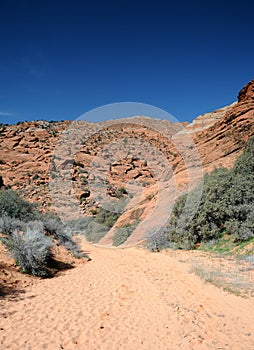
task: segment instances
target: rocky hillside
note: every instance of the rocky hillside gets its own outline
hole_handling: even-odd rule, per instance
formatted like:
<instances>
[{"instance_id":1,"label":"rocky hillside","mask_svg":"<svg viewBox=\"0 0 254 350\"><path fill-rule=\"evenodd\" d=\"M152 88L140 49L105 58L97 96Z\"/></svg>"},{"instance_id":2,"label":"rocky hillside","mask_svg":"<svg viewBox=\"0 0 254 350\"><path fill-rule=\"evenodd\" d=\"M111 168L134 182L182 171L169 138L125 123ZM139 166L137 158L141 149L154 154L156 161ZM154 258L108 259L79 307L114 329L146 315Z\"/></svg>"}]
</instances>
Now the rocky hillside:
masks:
<instances>
[{"instance_id":1,"label":"rocky hillside","mask_svg":"<svg viewBox=\"0 0 254 350\"><path fill-rule=\"evenodd\" d=\"M225 112L220 119L216 121L213 125L206 129L198 132L193 135L194 141L198 148L205 167L205 169L211 170L214 166L222 166L231 167L236 158L238 157L242 150L243 146L249 137L253 135L254 131L254 80L253 80L245 86L238 94L238 102L233 104L227 108L224 109Z\"/></svg>"},{"instance_id":2,"label":"rocky hillside","mask_svg":"<svg viewBox=\"0 0 254 350\"><path fill-rule=\"evenodd\" d=\"M57 205L67 219L71 219L81 215L95 218L101 207L113 210L110 206L119 207L120 217L114 227L124 226L128 223L136 223L150 216L147 225L151 226L151 219L155 225L160 212L163 218L169 209L169 201L173 201L180 193L193 186L202 176L205 171L210 171L215 167L222 166L231 167L242 150L247 139L254 134L254 79L239 92L238 101L229 106L198 117L191 124L183 123L172 123L168 121L143 117L137 117L98 123L90 123L82 121L49 122L43 121L19 123L15 125L0 125L0 172L5 186L10 186L26 198L39 204L42 210L55 210ZM141 238L147 227L140 226L139 230ZM107 237L111 240L114 229ZM159 212L154 209L159 205ZM153 210L155 215L149 215Z\"/></svg>"}]
</instances>

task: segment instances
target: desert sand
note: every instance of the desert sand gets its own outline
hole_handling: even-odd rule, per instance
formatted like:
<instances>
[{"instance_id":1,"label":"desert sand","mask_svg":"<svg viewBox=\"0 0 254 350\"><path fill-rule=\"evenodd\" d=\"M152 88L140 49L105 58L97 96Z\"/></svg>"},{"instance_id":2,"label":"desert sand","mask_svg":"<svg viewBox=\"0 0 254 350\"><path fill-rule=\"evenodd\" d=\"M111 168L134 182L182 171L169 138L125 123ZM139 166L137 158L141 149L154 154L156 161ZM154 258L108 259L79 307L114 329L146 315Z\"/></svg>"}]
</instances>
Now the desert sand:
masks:
<instances>
[{"instance_id":1,"label":"desert sand","mask_svg":"<svg viewBox=\"0 0 254 350\"><path fill-rule=\"evenodd\" d=\"M0 349L22 350L47 349L86 349L91 350L106 349L110 350L119 349L172 349L211 349L250 350L254 349L254 299L236 296L203 281L191 271L188 259L180 260L180 254L153 253L141 248L135 247L124 249L107 249L84 244L85 250L89 252L92 261L82 263L54 278L36 281L26 287L25 292L12 299L4 298L0 300L1 309L0 342Z\"/></svg>"}]
</instances>

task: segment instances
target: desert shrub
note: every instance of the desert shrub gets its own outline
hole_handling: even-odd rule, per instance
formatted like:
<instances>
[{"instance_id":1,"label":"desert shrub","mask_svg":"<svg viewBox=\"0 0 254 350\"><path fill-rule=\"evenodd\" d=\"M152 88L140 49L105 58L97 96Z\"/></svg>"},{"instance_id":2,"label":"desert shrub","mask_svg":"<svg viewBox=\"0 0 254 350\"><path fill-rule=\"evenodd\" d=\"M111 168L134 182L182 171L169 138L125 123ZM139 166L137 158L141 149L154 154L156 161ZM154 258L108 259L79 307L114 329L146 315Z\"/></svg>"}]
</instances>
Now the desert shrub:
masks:
<instances>
[{"instance_id":1,"label":"desert shrub","mask_svg":"<svg viewBox=\"0 0 254 350\"><path fill-rule=\"evenodd\" d=\"M60 231L63 230L63 225L59 217L56 215L52 213L47 213L42 217L43 226L46 232L51 235L56 237L57 239L57 231L60 230Z\"/></svg>"},{"instance_id":2,"label":"desert shrub","mask_svg":"<svg viewBox=\"0 0 254 350\"><path fill-rule=\"evenodd\" d=\"M132 224L127 224L121 227L116 228L116 231L113 237L113 246L118 246L124 243L125 243L128 238L136 228L138 224L138 222L136 222Z\"/></svg>"},{"instance_id":3,"label":"desert shrub","mask_svg":"<svg viewBox=\"0 0 254 350\"><path fill-rule=\"evenodd\" d=\"M239 157L233 167L232 171L233 175L238 173L247 175L248 174L253 175L254 171L254 136L252 136L248 141L245 146L245 151Z\"/></svg>"},{"instance_id":4,"label":"desert shrub","mask_svg":"<svg viewBox=\"0 0 254 350\"><path fill-rule=\"evenodd\" d=\"M32 231L36 232L40 234L44 234L44 226L42 221L36 220L34 221L30 221L24 224L24 230L27 231Z\"/></svg>"},{"instance_id":5,"label":"desert shrub","mask_svg":"<svg viewBox=\"0 0 254 350\"><path fill-rule=\"evenodd\" d=\"M47 265L51 257L51 249L53 242L52 238L56 240L75 256L80 258L82 257L89 258L86 254L81 252L78 244L73 240L70 228L66 225L62 223L60 219L53 213L49 213L43 214L38 211L34 205L27 202L20 197L13 190L0 190L0 233L2 234L0 238L3 244L8 248L18 264L24 272L37 276L46 277L48 273Z\"/></svg>"},{"instance_id":6,"label":"desert shrub","mask_svg":"<svg viewBox=\"0 0 254 350\"><path fill-rule=\"evenodd\" d=\"M82 235L85 235L87 241L90 242L96 243L107 233L109 228L104 226L103 225L96 222L95 222L93 217L84 217L76 220L71 220L73 221L68 222L68 227L74 232L78 233Z\"/></svg>"},{"instance_id":7,"label":"desert shrub","mask_svg":"<svg viewBox=\"0 0 254 350\"><path fill-rule=\"evenodd\" d=\"M118 188L118 192L122 194L128 194L127 190L123 187L119 187L121 188Z\"/></svg>"},{"instance_id":8,"label":"desert shrub","mask_svg":"<svg viewBox=\"0 0 254 350\"><path fill-rule=\"evenodd\" d=\"M235 242L239 242L246 241L253 237L254 237L254 212L253 210L247 214L246 219L240 221L236 219L235 218L227 222L226 223L225 225L227 233L234 235L235 241Z\"/></svg>"},{"instance_id":9,"label":"desert shrub","mask_svg":"<svg viewBox=\"0 0 254 350\"><path fill-rule=\"evenodd\" d=\"M67 225L64 225L58 216L52 213L48 213L44 215L42 225L43 223L43 227L47 234L51 236L55 239L63 246L68 250L72 252L74 251L78 251L79 249L77 243L73 240L71 232Z\"/></svg>"},{"instance_id":10,"label":"desert shrub","mask_svg":"<svg viewBox=\"0 0 254 350\"><path fill-rule=\"evenodd\" d=\"M27 229L27 230L23 235L17 232L13 233L13 234L10 240L10 247L11 253L15 259L17 263L21 268L23 272L36 276L45 277L48 275L47 264L51 256L52 240L41 233L40 231Z\"/></svg>"},{"instance_id":11,"label":"desert shrub","mask_svg":"<svg viewBox=\"0 0 254 350\"><path fill-rule=\"evenodd\" d=\"M17 193L10 189L2 189L0 192L0 216L2 215L6 215L10 217L18 219L23 221L27 221L35 219L38 215L38 212L35 205L26 201L20 197Z\"/></svg>"},{"instance_id":12,"label":"desert shrub","mask_svg":"<svg viewBox=\"0 0 254 350\"><path fill-rule=\"evenodd\" d=\"M71 232L68 228L64 227L63 231L57 231L58 235L57 236L58 242L68 250L73 253L74 252L76 252L80 250L80 248L76 242L74 240Z\"/></svg>"},{"instance_id":13,"label":"desert shrub","mask_svg":"<svg viewBox=\"0 0 254 350\"><path fill-rule=\"evenodd\" d=\"M0 218L0 233L7 234L5 235L10 235L15 231L19 231L23 229L24 225L24 224L21 220L13 218L4 214Z\"/></svg>"},{"instance_id":14,"label":"desert shrub","mask_svg":"<svg viewBox=\"0 0 254 350\"><path fill-rule=\"evenodd\" d=\"M92 260L87 253L78 251L74 251L73 254L74 257L79 259L84 258L88 260L89 261L91 261Z\"/></svg>"},{"instance_id":15,"label":"desert shrub","mask_svg":"<svg viewBox=\"0 0 254 350\"><path fill-rule=\"evenodd\" d=\"M103 208L99 208L97 214L94 221L105 226L109 228L111 228L115 223L119 217L120 215L120 213L110 211Z\"/></svg>"},{"instance_id":16,"label":"desert shrub","mask_svg":"<svg viewBox=\"0 0 254 350\"><path fill-rule=\"evenodd\" d=\"M91 219L92 218L86 217L83 217L69 221L66 223L69 228L75 233L83 234L86 229L87 229L88 223Z\"/></svg>"},{"instance_id":17,"label":"desert shrub","mask_svg":"<svg viewBox=\"0 0 254 350\"><path fill-rule=\"evenodd\" d=\"M194 248L197 243L210 241L214 239L219 239L226 228L227 233L234 235L235 241L246 241L254 236L254 216L253 212L254 194L254 136L246 145L245 151L237 160L234 166L230 171L223 168L216 169L209 175L204 175L203 189L202 196L200 200L196 212L190 221L191 206L197 206L195 203L195 190L188 194L193 197L193 203L187 203L187 194L179 198L175 203L170 221L169 240L175 243L181 248L189 249Z\"/></svg>"},{"instance_id":18,"label":"desert shrub","mask_svg":"<svg viewBox=\"0 0 254 350\"><path fill-rule=\"evenodd\" d=\"M158 230L154 232L147 235L146 240L146 245L149 250L156 252L160 251L162 249L169 247L168 228L169 227L163 227Z\"/></svg>"},{"instance_id":19,"label":"desert shrub","mask_svg":"<svg viewBox=\"0 0 254 350\"><path fill-rule=\"evenodd\" d=\"M116 198L121 199L119 198L123 197L123 195L128 194L127 190L123 187L118 188L115 192L115 194Z\"/></svg>"},{"instance_id":20,"label":"desert shrub","mask_svg":"<svg viewBox=\"0 0 254 350\"><path fill-rule=\"evenodd\" d=\"M94 221L91 218L87 224L87 226L85 232L84 231L87 241L95 243L99 242L107 233L109 231L109 227L107 227Z\"/></svg>"}]
</instances>

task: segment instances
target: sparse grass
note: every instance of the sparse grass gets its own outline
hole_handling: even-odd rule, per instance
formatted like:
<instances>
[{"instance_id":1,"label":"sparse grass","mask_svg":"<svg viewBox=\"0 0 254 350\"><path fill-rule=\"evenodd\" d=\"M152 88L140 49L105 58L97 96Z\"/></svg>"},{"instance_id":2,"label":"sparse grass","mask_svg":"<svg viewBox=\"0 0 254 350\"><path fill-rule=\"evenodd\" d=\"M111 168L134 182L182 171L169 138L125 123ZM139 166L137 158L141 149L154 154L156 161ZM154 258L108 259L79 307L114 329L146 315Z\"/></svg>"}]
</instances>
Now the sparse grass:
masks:
<instances>
[{"instance_id":1,"label":"sparse grass","mask_svg":"<svg viewBox=\"0 0 254 350\"><path fill-rule=\"evenodd\" d=\"M211 254L210 259L213 263L212 267L207 266L201 261L193 263L192 273L193 271L201 278L207 282L211 283L218 287L230 293L240 296L254 295L254 285L253 281L254 277L254 239L252 238L247 241L239 242L235 242L232 236L225 234L218 240L202 243L198 250L209 253Z\"/></svg>"},{"instance_id":2,"label":"sparse grass","mask_svg":"<svg viewBox=\"0 0 254 350\"><path fill-rule=\"evenodd\" d=\"M232 268L233 264L230 264L231 268L227 270L221 266L221 268L203 266L205 265L198 263L194 263L191 272L193 272L203 280L208 283L210 283L223 290L232 294L243 297L251 295L252 297L254 294L254 286L248 273L248 269L242 267L244 266L243 262L239 262ZM245 271L245 273L242 272Z\"/></svg>"},{"instance_id":3,"label":"sparse grass","mask_svg":"<svg viewBox=\"0 0 254 350\"><path fill-rule=\"evenodd\" d=\"M254 254L254 238L250 238L249 240L241 242L235 242L234 237L230 235L225 234L218 240L214 240L209 242L203 243L202 243L198 249L207 252L211 252L227 256L227 255L240 256L246 256Z\"/></svg>"}]
</instances>

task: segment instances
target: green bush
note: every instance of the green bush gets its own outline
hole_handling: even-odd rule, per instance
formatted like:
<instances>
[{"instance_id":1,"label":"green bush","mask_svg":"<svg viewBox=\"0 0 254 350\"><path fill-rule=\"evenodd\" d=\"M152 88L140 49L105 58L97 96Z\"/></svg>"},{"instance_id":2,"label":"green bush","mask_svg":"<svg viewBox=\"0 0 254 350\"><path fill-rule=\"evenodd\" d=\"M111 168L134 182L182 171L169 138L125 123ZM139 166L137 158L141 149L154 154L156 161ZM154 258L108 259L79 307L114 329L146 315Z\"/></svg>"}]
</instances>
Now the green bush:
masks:
<instances>
[{"instance_id":1,"label":"green bush","mask_svg":"<svg viewBox=\"0 0 254 350\"><path fill-rule=\"evenodd\" d=\"M99 242L108 232L109 231L109 227L106 227L91 220L88 224L86 229L85 234L87 241L95 243Z\"/></svg>"},{"instance_id":2,"label":"green bush","mask_svg":"<svg viewBox=\"0 0 254 350\"><path fill-rule=\"evenodd\" d=\"M124 243L125 243L128 238L136 228L138 224L138 222L136 222L132 224L127 224L121 227L116 228L116 231L113 237L113 246L118 246Z\"/></svg>"},{"instance_id":3,"label":"green bush","mask_svg":"<svg viewBox=\"0 0 254 350\"><path fill-rule=\"evenodd\" d=\"M0 192L0 216L6 215L12 218L15 218L23 221L27 221L36 219L38 216L38 212L35 205L26 201L20 197L17 193L10 189L1 189Z\"/></svg>"},{"instance_id":4,"label":"green bush","mask_svg":"<svg viewBox=\"0 0 254 350\"><path fill-rule=\"evenodd\" d=\"M73 230L71 231L77 232L80 234L85 235L87 241L95 243L99 242L101 238L105 236L109 229L109 227L104 225L105 219L104 215L100 215L98 221L102 222L101 223L95 222L93 217L84 217L77 220L74 220L68 223L68 226Z\"/></svg>"},{"instance_id":5,"label":"green bush","mask_svg":"<svg viewBox=\"0 0 254 350\"><path fill-rule=\"evenodd\" d=\"M117 198L119 199L123 197L123 195L128 194L127 190L125 188L121 187L117 189L115 193L116 197Z\"/></svg>"},{"instance_id":6,"label":"green bush","mask_svg":"<svg viewBox=\"0 0 254 350\"><path fill-rule=\"evenodd\" d=\"M190 214L195 203L195 190L188 195L193 197L193 202L189 201L190 204L187 203L187 194L179 198L175 203L170 221L169 236L169 241L175 243L178 247L188 249L194 248L197 243L219 239L225 230L230 234L234 235L235 240L241 242L254 237L254 216L253 212L254 194L254 136L247 143L244 153L237 159L233 168L229 170L222 168L216 169L209 175L204 175L203 189L202 196L197 210L191 221Z\"/></svg>"},{"instance_id":7,"label":"green bush","mask_svg":"<svg viewBox=\"0 0 254 350\"><path fill-rule=\"evenodd\" d=\"M118 213L112 212L103 208L100 208L94 212L95 217L84 217L77 220L70 221L68 224L69 229L80 234L85 235L87 241L95 243L99 242L107 233L117 220L120 214Z\"/></svg>"},{"instance_id":8,"label":"green bush","mask_svg":"<svg viewBox=\"0 0 254 350\"><path fill-rule=\"evenodd\" d=\"M120 213L109 211L103 208L99 208L96 216L95 221L96 222L105 226L109 228L113 227L120 215Z\"/></svg>"}]
</instances>

